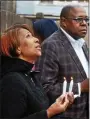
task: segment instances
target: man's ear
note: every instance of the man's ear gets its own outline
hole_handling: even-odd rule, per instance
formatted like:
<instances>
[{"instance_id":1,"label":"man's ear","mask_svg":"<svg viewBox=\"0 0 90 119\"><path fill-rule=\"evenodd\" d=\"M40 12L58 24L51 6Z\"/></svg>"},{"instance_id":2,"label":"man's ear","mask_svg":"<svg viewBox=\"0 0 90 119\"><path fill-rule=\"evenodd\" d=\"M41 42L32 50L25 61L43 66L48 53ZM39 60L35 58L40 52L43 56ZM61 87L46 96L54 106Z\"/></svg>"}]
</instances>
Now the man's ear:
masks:
<instances>
[{"instance_id":1,"label":"man's ear","mask_svg":"<svg viewBox=\"0 0 90 119\"><path fill-rule=\"evenodd\" d=\"M66 19L63 17L61 17L60 20L61 25L65 27L66 27Z\"/></svg>"},{"instance_id":2,"label":"man's ear","mask_svg":"<svg viewBox=\"0 0 90 119\"><path fill-rule=\"evenodd\" d=\"M19 56L21 53L21 48L19 46L16 51L16 52Z\"/></svg>"}]
</instances>

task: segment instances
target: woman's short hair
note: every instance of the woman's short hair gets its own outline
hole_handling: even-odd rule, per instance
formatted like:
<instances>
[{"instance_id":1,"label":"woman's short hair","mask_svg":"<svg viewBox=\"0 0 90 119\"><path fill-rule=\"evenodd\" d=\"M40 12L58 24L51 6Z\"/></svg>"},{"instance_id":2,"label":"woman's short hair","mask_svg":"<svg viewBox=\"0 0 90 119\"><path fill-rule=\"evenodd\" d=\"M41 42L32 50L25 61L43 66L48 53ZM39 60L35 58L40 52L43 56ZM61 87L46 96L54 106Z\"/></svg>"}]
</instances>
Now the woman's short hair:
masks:
<instances>
[{"instance_id":1,"label":"woman's short hair","mask_svg":"<svg viewBox=\"0 0 90 119\"><path fill-rule=\"evenodd\" d=\"M34 29L30 28L27 24L16 24L10 27L6 30L4 32L1 36L1 55L3 55L13 57L17 57L18 56L18 52L17 54L16 50L20 44L19 39L18 35L19 37L19 30L22 28L27 30L31 32L29 33L33 33L31 34L34 35L33 30Z\"/></svg>"}]
</instances>

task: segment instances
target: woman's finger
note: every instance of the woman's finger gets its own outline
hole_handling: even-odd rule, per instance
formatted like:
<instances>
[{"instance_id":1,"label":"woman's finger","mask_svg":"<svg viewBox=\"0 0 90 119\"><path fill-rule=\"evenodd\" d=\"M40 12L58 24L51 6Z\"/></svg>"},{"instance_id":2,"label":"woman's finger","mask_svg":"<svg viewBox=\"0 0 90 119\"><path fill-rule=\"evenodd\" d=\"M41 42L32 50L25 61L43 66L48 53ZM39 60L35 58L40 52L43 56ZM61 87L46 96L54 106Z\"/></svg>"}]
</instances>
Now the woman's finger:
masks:
<instances>
[{"instance_id":1,"label":"woman's finger","mask_svg":"<svg viewBox=\"0 0 90 119\"><path fill-rule=\"evenodd\" d=\"M56 99L56 102L63 103L64 99L65 99L65 95L62 95Z\"/></svg>"}]
</instances>

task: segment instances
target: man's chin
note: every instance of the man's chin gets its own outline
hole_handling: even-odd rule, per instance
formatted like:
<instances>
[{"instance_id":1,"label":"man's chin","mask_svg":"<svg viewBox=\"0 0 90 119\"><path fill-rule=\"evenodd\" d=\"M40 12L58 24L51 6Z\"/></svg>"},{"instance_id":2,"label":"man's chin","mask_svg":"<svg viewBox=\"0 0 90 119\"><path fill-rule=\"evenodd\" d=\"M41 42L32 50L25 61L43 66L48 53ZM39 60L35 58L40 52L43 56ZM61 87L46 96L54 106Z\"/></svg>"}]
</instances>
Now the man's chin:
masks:
<instances>
[{"instance_id":1,"label":"man's chin","mask_svg":"<svg viewBox=\"0 0 90 119\"><path fill-rule=\"evenodd\" d=\"M85 38L86 34L85 35L81 35L81 38Z\"/></svg>"}]
</instances>

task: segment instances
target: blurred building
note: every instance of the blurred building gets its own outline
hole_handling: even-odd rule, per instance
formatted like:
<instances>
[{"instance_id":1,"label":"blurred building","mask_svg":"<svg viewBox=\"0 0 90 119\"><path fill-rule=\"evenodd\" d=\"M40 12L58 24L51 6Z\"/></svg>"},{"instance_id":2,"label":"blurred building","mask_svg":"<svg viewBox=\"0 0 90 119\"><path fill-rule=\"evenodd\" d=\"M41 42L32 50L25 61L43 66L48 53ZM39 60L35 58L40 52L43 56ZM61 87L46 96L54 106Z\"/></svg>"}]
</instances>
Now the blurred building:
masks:
<instances>
[{"instance_id":1,"label":"blurred building","mask_svg":"<svg viewBox=\"0 0 90 119\"><path fill-rule=\"evenodd\" d=\"M9 1L7 0L3 1L5 0L1 1L1 7L0 11L1 15L1 33L8 27L12 25L12 24L19 23L26 23L30 25L32 25L32 23L30 19L26 18L23 17L23 18L16 14L16 1L15 0Z\"/></svg>"},{"instance_id":2,"label":"blurred building","mask_svg":"<svg viewBox=\"0 0 90 119\"><path fill-rule=\"evenodd\" d=\"M42 18L47 18L54 19L59 27L59 18L60 12L63 6L64 7L65 5L72 4L76 5L78 4L84 7L88 15L88 11L89 5L88 6L89 0L54 0L56 1L52 0L46 0L30 1L17 1L13 0L11 1L5 0L7 1L2 0L4 1L1 1L1 10L0 8L1 16L1 32L2 32L8 27L13 24L18 23L25 23L31 26L32 26L32 20L34 20ZM87 35L85 39L88 39L88 35ZM89 42L89 40L86 41Z\"/></svg>"},{"instance_id":3,"label":"blurred building","mask_svg":"<svg viewBox=\"0 0 90 119\"><path fill-rule=\"evenodd\" d=\"M89 7L88 1L82 0L56 0L58 1L54 0L56 1L52 0L40 0L36 1L17 1L16 6L16 13L28 18L35 18L37 13L41 13L41 11L44 15L44 18L57 19L58 21L61 10L64 6L69 4L70 5L76 5L74 6L81 5L86 11L88 15L88 5Z\"/></svg>"}]
</instances>

